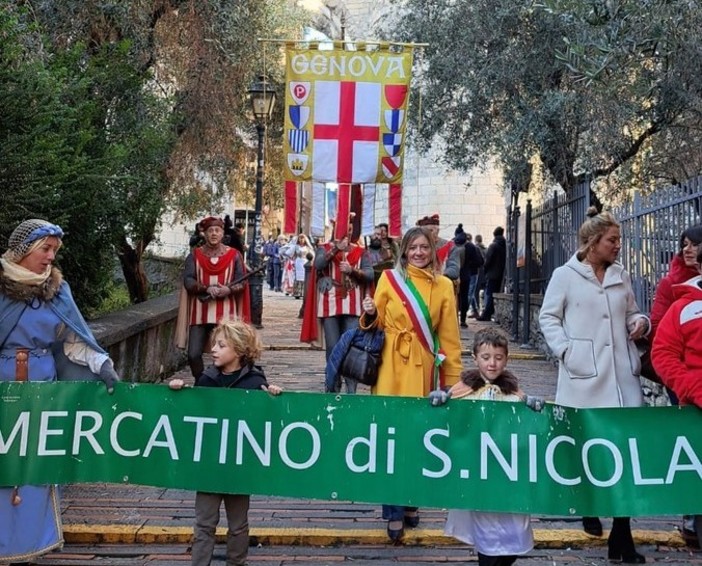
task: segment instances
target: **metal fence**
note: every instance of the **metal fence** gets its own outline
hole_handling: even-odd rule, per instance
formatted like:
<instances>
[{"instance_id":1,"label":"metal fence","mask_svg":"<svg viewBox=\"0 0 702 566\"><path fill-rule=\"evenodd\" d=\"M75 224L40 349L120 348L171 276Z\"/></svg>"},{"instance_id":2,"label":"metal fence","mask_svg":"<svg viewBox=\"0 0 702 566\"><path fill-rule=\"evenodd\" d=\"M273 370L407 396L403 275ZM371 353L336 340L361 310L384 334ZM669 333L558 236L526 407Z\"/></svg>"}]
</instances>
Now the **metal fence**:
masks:
<instances>
[{"instance_id":1,"label":"metal fence","mask_svg":"<svg viewBox=\"0 0 702 566\"><path fill-rule=\"evenodd\" d=\"M702 223L702 177L697 177L682 184L658 188L654 193L643 196L636 192L630 203L611 210L622 225L622 248L620 259L631 277L637 303L644 312L650 312L656 285L668 272L670 262L679 248L680 237L683 231L692 226Z\"/></svg>"},{"instance_id":2,"label":"metal fence","mask_svg":"<svg viewBox=\"0 0 702 566\"><path fill-rule=\"evenodd\" d=\"M577 185L570 195L554 192L553 196L542 204L532 208L529 201L527 204L525 226L530 227L526 234L532 251L532 271L530 275L532 282L532 290L544 291L554 269L566 263L577 248L577 228L584 222L590 202L590 185L589 181ZM535 266L537 273L533 272Z\"/></svg>"},{"instance_id":3,"label":"metal fence","mask_svg":"<svg viewBox=\"0 0 702 566\"><path fill-rule=\"evenodd\" d=\"M543 294L554 270L565 263L577 249L577 231L585 219L590 202L590 181L577 185L570 195L556 192L542 204L533 207L528 199L524 213L517 206L510 210L510 257L507 279L507 290L513 294L513 336L525 342L529 342L529 310L531 293ZM657 282L667 274L671 260L679 248L680 235L686 228L702 223L702 177L697 177L679 185L662 187L645 196L636 191L629 203L610 210L622 226L622 248L619 259L630 274L637 303L643 312L650 312ZM521 297L523 308L519 307Z\"/></svg>"}]
</instances>

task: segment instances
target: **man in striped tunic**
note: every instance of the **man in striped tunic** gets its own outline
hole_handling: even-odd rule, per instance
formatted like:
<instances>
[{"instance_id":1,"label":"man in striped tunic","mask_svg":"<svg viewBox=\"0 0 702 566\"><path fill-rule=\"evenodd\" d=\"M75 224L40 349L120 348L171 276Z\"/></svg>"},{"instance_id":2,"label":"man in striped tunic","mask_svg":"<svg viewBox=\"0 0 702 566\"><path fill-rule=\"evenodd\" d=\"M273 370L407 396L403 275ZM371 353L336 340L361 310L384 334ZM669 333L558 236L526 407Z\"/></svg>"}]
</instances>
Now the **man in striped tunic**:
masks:
<instances>
[{"instance_id":1,"label":"man in striped tunic","mask_svg":"<svg viewBox=\"0 0 702 566\"><path fill-rule=\"evenodd\" d=\"M242 257L239 251L223 244L224 230L224 223L221 218L210 216L199 222L204 233L205 243L201 247L197 247L186 257L184 272L184 286L188 296L189 325L188 340L188 362L195 380L198 380L204 369L203 359L202 355L211 332L219 321L224 318L245 318L247 307L244 294L245 283L238 282L244 275L245 269Z\"/></svg>"},{"instance_id":2,"label":"man in striped tunic","mask_svg":"<svg viewBox=\"0 0 702 566\"><path fill-rule=\"evenodd\" d=\"M329 242L318 248L314 261L314 267L317 271L317 317L322 320L327 361L340 336L346 331L358 327L358 319L362 312L362 302L367 289L370 290L370 285L373 280L373 269L368 256L363 247L351 242L348 236L337 241ZM355 392L356 382L345 379L348 393Z\"/></svg>"}]
</instances>

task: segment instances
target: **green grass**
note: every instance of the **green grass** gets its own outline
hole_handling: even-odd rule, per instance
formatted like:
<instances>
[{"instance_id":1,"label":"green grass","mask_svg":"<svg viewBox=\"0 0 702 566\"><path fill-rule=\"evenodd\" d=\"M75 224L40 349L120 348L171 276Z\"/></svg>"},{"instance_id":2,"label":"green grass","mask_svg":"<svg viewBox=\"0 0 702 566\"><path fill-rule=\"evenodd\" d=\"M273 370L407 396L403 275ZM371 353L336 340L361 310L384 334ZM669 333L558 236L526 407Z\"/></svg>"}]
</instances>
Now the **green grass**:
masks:
<instances>
[{"instance_id":1,"label":"green grass","mask_svg":"<svg viewBox=\"0 0 702 566\"><path fill-rule=\"evenodd\" d=\"M184 261L160 260L147 257L144 261L151 266L151 273L160 273L162 277L155 277L155 281L150 283L149 292L149 299L153 299L173 292L178 289L182 276ZM116 280L109 288L105 297L98 307L85 310L84 315L87 319L92 320L113 312L128 308L131 304L127 286L123 280Z\"/></svg>"},{"instance_id":2,"label":"green grass","mask_svg":"<svg viewBox=\"0 0 702 566\"><path fill-rule=\"evenodd\" d=\"M88 310L85 314L87 319L95 319L105 315L111 312L122 310L130 306L131 303L126 285L122 284L123 285L114 284L109 290L108 294L98 307Z\"/></svg>"}]
</instances>

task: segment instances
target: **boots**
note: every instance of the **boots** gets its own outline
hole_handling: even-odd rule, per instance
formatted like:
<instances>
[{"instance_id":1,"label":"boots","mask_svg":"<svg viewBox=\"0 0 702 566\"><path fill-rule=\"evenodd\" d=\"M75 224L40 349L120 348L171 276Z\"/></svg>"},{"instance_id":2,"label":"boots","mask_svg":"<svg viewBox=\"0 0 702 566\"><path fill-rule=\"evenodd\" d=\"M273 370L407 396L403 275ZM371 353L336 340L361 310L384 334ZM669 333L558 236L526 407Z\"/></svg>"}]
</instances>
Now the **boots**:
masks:
<instances>
[{"instance_id":1,"label":"boots","mask_svg":"<svg viewBox=\"0 0 702 566\"><path fill-rule=\"evenodd\" d=\"M614 517L613 523L608 540L608 556L609 560L629 564L642 564L646 562L645 557L637 552L636 552L630 526L630 519L627 517Z\"/></svg>"},{"instance_id":2,"label":"boots","mask_svg":"<svg viewBox=\"0 0 702 566\"><path fill-rule=\"evenodd\" d=\"M603 530L601 522L598 517L582 517L582 523L584 532L593 536L599 537L603 535Z\"/></svg>"}]
</instances>

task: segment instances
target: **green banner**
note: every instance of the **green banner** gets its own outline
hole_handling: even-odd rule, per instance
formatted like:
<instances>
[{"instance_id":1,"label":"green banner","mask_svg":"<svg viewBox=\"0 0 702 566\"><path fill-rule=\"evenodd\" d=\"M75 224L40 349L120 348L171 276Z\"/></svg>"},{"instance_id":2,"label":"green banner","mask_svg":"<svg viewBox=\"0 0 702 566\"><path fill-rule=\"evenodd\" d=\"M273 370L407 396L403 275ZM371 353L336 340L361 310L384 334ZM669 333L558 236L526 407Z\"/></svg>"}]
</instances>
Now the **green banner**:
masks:
<instances>
[{"instance_id":1,"label":"green banner","mask_svg":"<svg viewBox=\"0 0 702 566\"><path fill-rule=\"evenodd\" d=\"M99 383L6 383L0 383L0 485L58 483L113 482L207 491L258 494L437 507L548 514L622 516L699 513L702 508L702 413L695 407L575 410L548 404L542 413L534 413L522 404L455 400L442 407L431 407L426 399L286 392L276 398L257 391L198 388L174 391L163 385L119 384L111 397Z\"/></svg>"}]
</instances>

